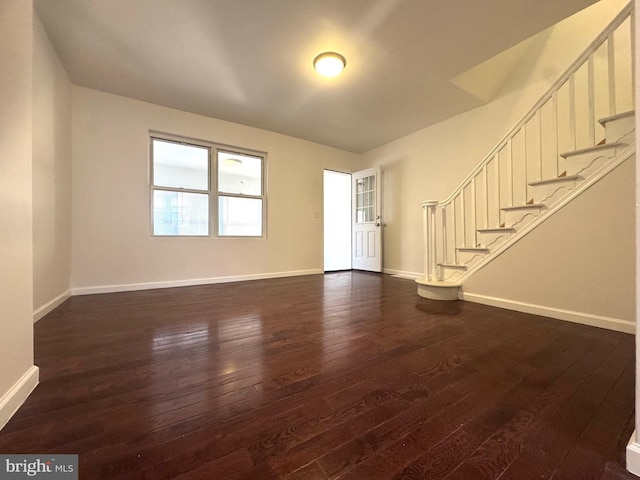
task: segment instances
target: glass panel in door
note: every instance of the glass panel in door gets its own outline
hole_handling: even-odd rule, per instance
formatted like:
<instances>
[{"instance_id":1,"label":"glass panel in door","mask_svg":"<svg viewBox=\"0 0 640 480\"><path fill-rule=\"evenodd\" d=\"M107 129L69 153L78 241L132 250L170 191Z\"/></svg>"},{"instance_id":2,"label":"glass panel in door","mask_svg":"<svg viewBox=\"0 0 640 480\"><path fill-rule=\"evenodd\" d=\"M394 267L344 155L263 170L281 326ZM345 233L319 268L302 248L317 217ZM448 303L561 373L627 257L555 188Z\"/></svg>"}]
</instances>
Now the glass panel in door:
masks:
<instances>
[{"instance_id":1,"label":"glass panel in door","mask_svg":"<svg viewBox=\"0 0 640 480\"><path fill-rule=\"evenodd\" d=\"M356 223L370 223L375 221L376 180L375 175L371 175L357 180L356 185Z\"/></svg>"}]
</instances>

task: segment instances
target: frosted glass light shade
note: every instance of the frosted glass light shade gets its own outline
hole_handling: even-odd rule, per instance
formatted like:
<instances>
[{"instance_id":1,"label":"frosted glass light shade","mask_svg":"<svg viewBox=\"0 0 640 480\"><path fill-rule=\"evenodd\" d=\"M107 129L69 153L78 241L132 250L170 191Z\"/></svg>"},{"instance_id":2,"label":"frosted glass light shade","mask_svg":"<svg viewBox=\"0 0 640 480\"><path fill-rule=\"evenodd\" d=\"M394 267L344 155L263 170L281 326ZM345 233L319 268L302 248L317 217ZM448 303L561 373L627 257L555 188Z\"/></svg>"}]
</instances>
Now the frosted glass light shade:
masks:
<instances>
[{"instance_id":1,"label":"frosted glass light shade","mask_svg":"<svg viewBox=\"0 0 640 480\"><path fill-rule=\"evenodd\" d=\"M326 52L319 55L315 58L313 63L314 67L319 74L325 76L335 76L341 73L346 64L345 58L340 54L333 52Z\"/></svg>"}]
</instances>

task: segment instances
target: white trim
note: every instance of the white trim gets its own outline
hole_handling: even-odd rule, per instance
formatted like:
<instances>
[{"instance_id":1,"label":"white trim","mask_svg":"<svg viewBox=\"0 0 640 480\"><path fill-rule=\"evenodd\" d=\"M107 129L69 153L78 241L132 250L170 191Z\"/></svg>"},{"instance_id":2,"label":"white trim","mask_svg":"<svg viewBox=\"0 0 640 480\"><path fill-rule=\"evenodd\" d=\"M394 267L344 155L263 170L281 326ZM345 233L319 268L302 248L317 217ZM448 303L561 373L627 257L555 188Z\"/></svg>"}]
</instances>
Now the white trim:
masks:
<instances>
[{"instance_id":1,"label":"white trim","mask_svg":"<svg viewBox=\"0 0 640 480\"><path fill-rule=\"evenodd\" d=\"M458 298L463 300L525 313L533 314L576 323L603 328L626 333L635 334L636 326L634 322L626 320L580 312L573 311L552 307L544 306L478 294L466 293L461 289Z\"/></svg>"},{"instance_id":2,"label":"white trim","mask_svg":"<svg viewBox=\"0 0 640 480\"><path fill-rule=\"evenodd\" d=\"M432 282L416 280L418 293L419 296L428 299L442 301L451 301L458 300L460 285L452 282Z\"/></svg>"},{"instance_id":3,"label":"white trim","mask_svg":"<svg viewBox=\"0 0 640 480\"><path fill-rule=\"evenodd\" d=\"M51 300L34 311L33 316L33 322L35 323L52 311L60 305L65 301L72 296L71 290L67 290L61 294Z\"/></svg>"},{"instance_id":4,"label":"white trim","mask_svg":"<svg viewBox=\"0 0 640 480\"><path fill-rule=\"evenodd\" d=\"M406 271L398 270L394 269L384 268L382 273L395 276L401 278L405 278L414 280L418 278L423 278L424 274L422 273Z\"/></svg>"},{"instance_id":5,"label":"white trim","mask_svg":"<svg viewBox=\"0 0 640 480\"><path fill-rule=\"evenodd\" d=\"M72 295L84 295L133 291L155 289L202 285L245 281L289 277L320 274L325 272L321 269L311 269L307 270L303 270L279 272L256 274L207 278L176 280L172 281L148 282L140 283L82 287L71 288Z\"/></svg>"},{"instance_id":6,"label":"white trim","mask_svg":"<svg viewBox=\"0 0 640 480\"><path fill-rule=\"evenodd\" d=\"M0 429L1 431L18 409L25 401L39 383L39 368L33 364L27 371L0 399Z\"/></svg>"},{"instance_id":7,"label":"white trim","mask_svg":"<svg viewBox=\"0 0 640 480\"><path fill-rule=\"evenodd\" d=\"M636 442L636 432L635 429L631 436L628 444L626 448L626 470L633 474L640 476L640 444Z\"/></svg>"}]
</instances>

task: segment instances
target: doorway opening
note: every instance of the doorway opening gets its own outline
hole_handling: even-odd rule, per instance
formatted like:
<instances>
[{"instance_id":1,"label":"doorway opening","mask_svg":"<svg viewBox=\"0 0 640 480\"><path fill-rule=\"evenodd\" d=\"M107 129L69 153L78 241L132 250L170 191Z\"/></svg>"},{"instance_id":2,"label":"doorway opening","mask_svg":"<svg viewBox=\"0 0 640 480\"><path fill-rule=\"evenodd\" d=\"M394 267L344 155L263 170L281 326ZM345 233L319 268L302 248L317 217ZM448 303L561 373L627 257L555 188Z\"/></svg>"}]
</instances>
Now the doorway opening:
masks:
<instances>
[{"instance_id":1,"label":"doorway opening","mask_svg":"<svg viewBox=\"0 0 640 480\"><path fill-rule=\"evenodd\" d=\"M352 191L352 180L350 174L328 170L324 170L324 268L325 272L329 271L350 270L352 266L352 254L351 250L352 234L352 217L351 213Z\"/></svg>"}]
</instances>

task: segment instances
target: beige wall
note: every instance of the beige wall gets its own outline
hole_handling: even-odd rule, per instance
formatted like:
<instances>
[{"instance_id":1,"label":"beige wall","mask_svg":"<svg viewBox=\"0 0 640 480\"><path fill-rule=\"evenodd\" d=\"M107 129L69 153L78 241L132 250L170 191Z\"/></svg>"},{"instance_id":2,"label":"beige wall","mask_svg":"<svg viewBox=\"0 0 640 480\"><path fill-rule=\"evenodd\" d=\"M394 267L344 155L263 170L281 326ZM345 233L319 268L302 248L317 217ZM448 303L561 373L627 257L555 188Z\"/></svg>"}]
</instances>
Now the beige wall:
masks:
<instances>
[{"instance_id":1,"label":"beige wall","mask_svg":"<svg viewBox=\"0 0 640 480\"><path fill-rule=\"evenodd\" d=\"M94 287L117 286L260 274L323 271L323 226L322 217L324 168L349 171L359 162L357 155L286 136L79 87L73 87L73 211L72 284L74 292L87 293ZM268 239L167 238L150 238L148 130L164 132L267 152Z\"/></svg>"},{"instance_id":2,"label":"beige wall","mask_svg":"<svg viewBox=\"0 0 640 480\"><path fill-rule=\"evenodd\" d=\"M10 389L16 386L33 365L32 285L32 217L31 213L32 171L32 88L32 39L33 13L31 0L2 0L0 4L0 63L2 70L0 77L0 92L2 100L0 111L0 217L2 221L0 234L0 429L10 413L5 407L12 411L11 403L16 395Z\"/></svg>"},{"instance_id":3,"label":"beige wall","mask_svg":"<svg viewBox=\"0 0 640 480\"><path fill-rule=\"evenodd\" d=\"M620 10L626 2L619 0L603 0L540 34L524 49L522 59L509 70L501 87L496 91L494 100L486 105L414 133L366 153L364 159L367 166L379 164L383 166L384 198L384 266L387 271L400 272L417 275L423 273L422 244L421 202L425 200L441 200L447 197L490 150L523 116Z\"/></svg>"},{"instance_id":4,"label":"beige wall","mask_svg":"<svg viewBox=\"0 0 640 480\"><path fill-rule=\"evenodd\" d=\"M33 84L33 256L34 267L33 304L35 312L39 312L52 301L64 299L70 288L71 262L71 83L38 18L34 15Z\"/></svg>"}]
</instances>

